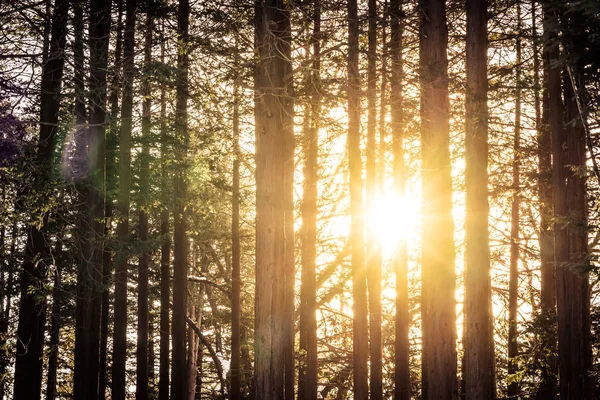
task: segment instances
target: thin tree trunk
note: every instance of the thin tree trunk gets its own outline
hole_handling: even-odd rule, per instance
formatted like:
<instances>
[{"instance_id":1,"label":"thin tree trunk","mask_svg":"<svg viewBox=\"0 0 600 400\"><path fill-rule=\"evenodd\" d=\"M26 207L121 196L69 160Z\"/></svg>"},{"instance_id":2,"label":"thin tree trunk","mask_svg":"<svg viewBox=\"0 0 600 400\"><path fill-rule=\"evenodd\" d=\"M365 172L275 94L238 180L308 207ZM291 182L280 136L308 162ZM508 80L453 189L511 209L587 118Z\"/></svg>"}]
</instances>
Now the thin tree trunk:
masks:
<instances>
[{"instance_id":1,"label":"thin tree trunk","mask_svg":"<svg viewBox=\"0 0 600 400\"><path fill-rule=\"evenodd\" d=\"M139 237L143 247L142 253L139 258L138 271L138 324L136 362L137 366L136 395L136 400L147 400L149 393L148 383L149 371L149 351L148 347L149 329L149 262L150 256L148 248L148 210L150 157L151 99L150 69L152 61L152 38L153 22L151 11L147 10L146 17L144 55L144 73L142 84L143 109L142 114L142 146L140 174L140 201L139 224Z\"/></svg>"},{"instance_id":2,"label":"thin tree trunk","mask_svg":"<svg viewBox=\"0 0 600 400\"><path fill-rule=\"evenodd\" d=\"M116 156L118 137L119 96L121 87L122 39L123 0L116 0L117 16L116 41L114 55L114 62L111 79L111 87L108 101L110 105L109 124L106 141L106 179L107 193L105 203L105 219L111 222L113 214L113 205L114 193L116 185L115 181L117 176L116 165ZM113 249L109 240L112 224L106 223L105 228L106 243L103 258L103 279L104 287L102 298L101 332L100 355L99 400L105 400L108 374L108 347L110 304L110 290L113 268Z\"/></svg>"},{"instance_id":3,"label":"thin tree trunk","mask_svg":"<svg viewBox=\"0 0 600 400\"><path fill-rule=\"evenodd\" d=\"M62 253L62 244L59 237L56 247L56 257L58 260L54 274L54 283L52 293L53 302L52 303L52 316L50 332L47 379L46 400L56 400L58 360L58 353L60 342L60 330L62 327L62 319L63 297L64 295L62 285L62 269L60 265L63 261Z\"/></svg>"},{"instance_id":4,"label":"thin tree trunk","mask_svg":"<svg viewBox=\"0 0 600 400\"><path fill-rule=\"evenodd\" d=\"M488 199L488 120L487 99L488 95L487 62L487 0L467 0L467 21L466 74L467 78L466 99L466 224L465 340L464 374L465 382L465 394L467 399L480 400L493 399L495 395L493 372L494 356L492 336L492 318L488 222L489 208Z\"/></svg>"},{"instance_id":5,"label":"thin tree trunk","mask_svg":"<svg viewBox=\"0 0 600 400\"><path fill-rule=\"evenodd\" d=\"M101 288L103 276L102 266L104 233L104 207L105 183L104 179L105 163L106 79L111 4L111 0L91 0L90 7L89 45L90 49L89 106L90 112L88 134L88 172L87 205L86 237L84 244L84 256L78 277L78 294L75 353L74 390L74 400L94 399L98 397L98 389L101 305Z\"/></svg>"},{"instance_id":6,"label":"thin tree trunk","mask_svg":"<svg viewBox=\"0 0 600 400\"><path fill-rule=\"evenodd\" d=\"M393 140L393 164L394 190L399 197L404 195L405 179L405 172L403 142L404 133L403 110L403 65L402 50L403 42L402 21L403 17L402 0L391 0L390 5L391 29L390 49L391 55L391 90L390 95L392 136ZM409 315L408 292L408 266L406 240L402 237L398 244L397 253L394 260L394 264L396 279L396 295L395 338L394 346L395 350L394 365L395 369L394 386L394 395L397 400L409 400L411 395L411 388L409 358Z\"/></svg>"},{"instance_id":7,"label":"thin tree trunk","mask_svg":"<svg viewBox=\"0 0 600 400\"><path fill-rule=\"evenodd\" d=\"M178 14L178 48L176 82L175 137L175 161L178 168L175 172L174 183L175 192L174 217L174 271L173 294L172 357L171 400L184 400L186 396L186 342L185 338L186 334L187 276L188 271L187 258L188 241L186 231L186 212L185 208L187 196L186 175L187 170L186 163L187 150L189 141L187 117L188 90L189 40L188 30L190 9L189 0L180 0Z\"/></svg>"},{"instance_id":8,"label":"thin tree trunk","mask_svg":"<svg viewBox=\"0 0 600 400\"><path fill-rule=\"evenodd\" d=\"M316 289L316 255L318 204L317 200L319 129L321 101L320 87L321 51L320 39L321 19L321 7L320 0L315 0L313 4L313 31L311 39L313 48L312 71L309 78L311 95L310 106L306 106L306 113L311 117L306 125L304 145L305 149L305 161L303 198L302 207L302 263L300 321L300 349L303 356L301 360L298 386L299 394L299 400L316 400L317 396L318 358L317 350Z\"/></svg>"},{"instance_id":9,"label":"thin tree trunk","mask_svg":"<svg viewBox=\"0 0 600 400\"><path fill-rule=\"evenodd\" d=\"M375 228L373 221L368 221L366 233L367 275L368 293L370 340L370 395L372 400L381 400L383 395L382 366L381 309L381 260L378 256L379 252L379 246L378 233ZM368 115L367 128L366 193L366 208L371 212L376 209L377 185L377 154L376 139L377 117L377 0L368 0L368 54L367 87Z\"/></svg>"},{"instance_id":10,"label":"thin tree trunk","mask_svg":"<svg viewBox=\"0 0 600 400\"><path fill-rule=\"evenodd\" d=\"M448 35L446 17L446 2L442 0L424 0L421 4L420 54L421 84L421 120L423 221L422 278L422 350L423 400L434 400L454 399L457 395L457 358L455 345L456 329L455 304L455 256L453 232L451 164L449 146L449 112L447 58Z\"/></svg>"},{"instance_id":11,"label":"thin tree trunk","mask_svg":"<svg viewBox=\"0 0 600 400\"><path fill-rule=\"evenodd\" d=\"M166 95L166 86L163 79L161 83L160 104L160 149L161 153L160 157L161 189L161 205L160 224L161 246L160 279L160 334L159 369L159 387L158 400L168 400L169 396L169 384L170 326L169 315L170 293L170 259L171 243L169 233L169 207L170 189L167 167L168 154L167 153L167 127L166 112L167 106ZM161 29L161 63L165 63L165 44L166 38L164 34L164 23Z\"/></svg>"},{"instance_id":12,"label":"thin tree trunk","mask_svg":"<svg viewBox=\"0 0 600 400\"><path fill-rule=\"evenodd\" d=\"M233 95L233 149L234 153L233 168L232 197L232 288L231 303L232 315L231 338L231 400L242 400L241 387L241 303L241 263L240 240L240 149L239 141L240 137L240 103L239 82L240 76L236 70L233 84L234 88ZM239 62L238 47L238 43L236 38L235 60L236 66Z\"/></svg>"},{"instance_id":13,"label":"thin tree trunk","mask_svg":"<svg viewBox=\"0 0 600 400\"><path fill-rule=\"evenodd\" d=\"M534 62L536 129L538 136L538 154L539 170L538 187L540 202L540 227L539 240L541 268L541 297L540 301L541 315L544 322L544 331L542 340L543 360L540 386L536 398L540 400L553 400L557 398L556 390L558 371L556 356L557 352L557 339L555 330L556 318L556 267L554 261L554 233L552 224L553 214L552 163L551 155L552 151L552 131L550 126L549 79L549 57L551 50L547 43L543 45L543 109L540 122L540 91L538 43L537 32L536 0L532 0L532 19ZM551 34L547 26L544 26L544 37L548 38ZM549 16L544 14L544 25Z\"/></svg>"},{"instance_id":14,"label":"thin tree trunk","mask_svg":"<svg viewBox=\"0 0 600 400\"><path fill-rule=\"evenodd\" d=\"M292 201L290 190L292 183L290 172L293 168L293 128L291 92L292 76L290 61L291 28L288 6L281 0L270 2L260 1L255 2L255 44L258 57L255 80L256 176L256 259L255 334L255 386L257 399L283 399L285 394L285 377L286 353L289 361L289 328L290 316L286 315L289 307L293 263L290 259L291 250L292 216L289 206Z\"/></svg>"},{"instance_id":15,"label":"thin tree trunk","mask_svg":"<svg viewBox=\"0 0 600 400\"><path fill-rule=\"evenodd\" d=\"M368 319L366 273L364 247L364 231L362 169L360 142L360 116L361 112L360 101L359 38L357 0L348 0L348 43L349 47L348 62L348 140L350 195L352 263L353 331L354 397L358 399L367 399L369 394L368 383Z\"/></svg>"},{"instance_id":16,"label":"thin tree trunk","mask_svg":"<svg viewBox=\"0 0 600 400\"><path fill-rule=\"evenodd\" d=\"M130 193L131 189L131 140L132 132L133 84L135 69L134 59L135 43L136 0L125 0L125 23L123 53L123 85L121 115L121 123L119 141L119 192L117 205L118 215L117 233L118 247L116 256L115 279L114 326L112 377L112 399L117 400L124 400L126 395L127 323L127 294L128 266L130 253L129 234Z\"/></svg>"},{"instance_id":17,"label":"thin tree trunk","mask_svg":"<svg viewBox=\"0 0 600 400\"><path fill-rule=\"evenodd\" d=\"M11 313L12 295L13 297L14 266L11 265L7 270L8 275L3 283L4 293L3 300L0 304L0 313L2 314L2 318L0 321L0 378L0 399L4 399L6 391L6 371L8 368L10 361L10 357L5 350L7 345L8 337L8 330ZM15 259L16 253L17 231L17 222L13 220L11 232L10 259ZM4 278L4 273L1 274Z\"/></svg>"},{"instance_id":18,"label":"thin tree trunk","mask_svg":"<svg viewBox=\"0 0 600 400\"><path fill-rule=\"evenodd\" d=\"M513 379L508 386L508 395L512 397L516 397L519 390L516 373L517 373L518 365L516 358L518 355L518 340L517 336L518 326L517 318L518 312L519 246L520 212L519 213L520 201L520 146L521 124L521 90L520 86L521 72L521 12L520 3L517 3L517 22L516 57L516 83L515 106L515 127L513 149L514 154L513 159L512 185L513 195L511 211L510 254L510 262L508 320L509 327L508 340L508 374Z\"/></svg>"},{"instance_id":19,"label":"thin tree trunk","mask_svg":"<svg viewBox=\"0 0 600 400\"><path fill-rule=\"evenodd\" d=\"M44 333L46 316L46 301L43 295L40 299L38 291L43 288L46 271L46 264L49 253L48 242L48 217L46 212L40 227L33 223L29 224L21 284L21 294L17 332L17 344L14 377L14 390L13 395L15 400L30 400L39 399L41 394ZM70 0L56 0L52 20L50 49L47 62L42 68L42 75L40 105L40 131L35 158L35 164L38 169L33 186L43 193L46 186L52 179L51 166L58 129L59 112L68 18ZM40 197L37 213L45 207L49 196L45 194Z\"/></svg>"}]
</instances>

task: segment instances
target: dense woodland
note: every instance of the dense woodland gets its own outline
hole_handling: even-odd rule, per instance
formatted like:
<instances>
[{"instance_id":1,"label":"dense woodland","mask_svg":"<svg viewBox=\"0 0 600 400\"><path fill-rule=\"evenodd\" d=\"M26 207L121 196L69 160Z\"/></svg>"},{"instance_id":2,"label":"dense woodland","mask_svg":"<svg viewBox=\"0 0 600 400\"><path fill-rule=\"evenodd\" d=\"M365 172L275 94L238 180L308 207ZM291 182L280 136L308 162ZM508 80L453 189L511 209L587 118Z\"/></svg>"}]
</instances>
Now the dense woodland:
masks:
<instances>
[{"instance_id":1,"label":"dense woodland","mask_svg":"<svg viewBox=\"0 0 600 400\"><path fill-rule=\"evenodd\" d=\"M594 0L0 0L0 399L28 400L361 399L485 400L490 399L600 399L600 261L600 1Z\"/></svg>"}]
</instances>

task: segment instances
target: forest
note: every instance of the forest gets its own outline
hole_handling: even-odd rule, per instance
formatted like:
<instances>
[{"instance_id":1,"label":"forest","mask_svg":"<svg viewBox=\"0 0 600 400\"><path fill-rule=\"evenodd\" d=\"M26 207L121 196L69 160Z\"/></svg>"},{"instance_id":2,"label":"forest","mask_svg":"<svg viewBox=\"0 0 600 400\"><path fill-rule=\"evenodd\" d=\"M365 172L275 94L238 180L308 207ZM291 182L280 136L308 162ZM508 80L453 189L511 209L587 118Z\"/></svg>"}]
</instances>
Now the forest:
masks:
<instances>
[{"instance_id":1,"label":"forest","mask_svg":"<svg viewBox=\"0 0 600 400\"><path fill-rule=\"evenodd\" d=\"M201 399L314 400L318 399L473 400L501 399L600 400L600 0L0 0L0 400L192 400Z\"/></svg>"}]
</instances>

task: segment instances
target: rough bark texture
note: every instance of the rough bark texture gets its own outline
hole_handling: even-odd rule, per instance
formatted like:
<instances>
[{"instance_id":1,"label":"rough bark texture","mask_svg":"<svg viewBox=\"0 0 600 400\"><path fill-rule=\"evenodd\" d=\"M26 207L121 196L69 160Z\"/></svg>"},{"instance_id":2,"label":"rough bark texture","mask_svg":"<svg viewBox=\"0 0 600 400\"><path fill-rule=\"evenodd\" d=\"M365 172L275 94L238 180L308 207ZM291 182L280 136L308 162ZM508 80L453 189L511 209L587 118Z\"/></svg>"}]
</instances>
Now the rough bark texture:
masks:
<instances>
[{"instance_id":1,"label":"rough bark texture","mask_svg":"<svg viewBox=\"0 0 600 400\"><path fill-rule=\"evenodd\" d=\"M540 120L539 89L536 93L536 122L538 137L539 178L538 183L540 202L540 230L539 239L541 266L541 294L540 305L541 317L545 324L545 331L542 344L544 351L544 365L541 375L541 382L536 398L540 400L553 400L557 398L556 388L557 384L558 369L556 357L557 352L556 321L556 266L554 262L554 233L552 222L554 209L553 204L552 171L552 132L550 116L550 91L551 73L550 60L556 58L556 47L551 44L554 36L551 29L548 25L551 21L551 15L548 11L547 6L543 5L544 14L543 27L544 34L543 53L543 81L541 122ZM536 10L533 6L532 22L534 41L534 70L536 87L539 87L539 63L537 51L536 24ZM531 3L535 7L535 0ZM560 91L558 94L560 102Z\"/></svg>"},{"instance_id":2,"label":"rough bark texture","mask_svg":"<svg viewBox=\"0 0 600 400\"><path fill-rule=\"evenodd\" d=\"M136 358L137 371L136 388L136 400L147 400L149 395L149 341L149 281L149 267L150 255L148 250L148 207L150 164L151 94L150 73L152 58L152 40L153 20L149 10L146 16L144 56L144 74L142 84L142 95L143 99L142 112L142 144L140 182L139 238L144 250L140 256L138 267L138 308L137 312L138 324Z\"/></svg>"},{"instance_id":3,"label":"rough bark texture","mask_svg":"<svg viewBox=\"0 0 600 400\"><path fill-rule=\"evenodd\" d=\"M319 130L319 123L321 103L320 90L320 68L321 58L320 53L321 7L320 0L314 0L313 7L312 58L312 70L309 78L311 95L310 105L306 106L306 114L309 119L305 124L304 153L305 160L304 169L304 182L302 206L302 262L300 318L300 346L301 356L298 388L299 400L317 400L317 383L318 369L317 360L316 279L316 254L318 205L317 201Z\"/></svg>"},{"instance_id":4,"label":"rough bark texture","mask_svg":"<svg viewBox=\"0 0 600 400\"><path fill-rule=\"evenodd\" d=\"M367 294L364 241L364 218L361 150L360 149L360 118L361 111L360 100L359 39L357 0L348 0L348 7L348 136L348 143L350 195L351 229L353 317L353 339L354 397L358 399L367 399L369 394L368 383L368 321Z\"/></svg>"},{"instance_id":5,"label":"rough bark texture","mask_svg":"<svg viewBox=\"0 0 600 400\"><path fill-rule=\"evenodd\" d=\"M74 400L97 399L99 387L99 364L100 328L103 272L102 268L104 235L105 151L106 95L107 90L106 79L108 49L110 29L110 18L111 0L91 0L90 7L89 44L90 49L89 104L89 119L90 125L87 131L88 152L87 221L88 231L86 232L84 253L78 278L78 295L76 332L74 385Z\"/></svg>"},{"instance_id":6,"label":"rough bark texture","mask_svg":"<svg viewBox=\"0 0 600 400\"><path fill-rule=\"evenodd\" d=\"M404 132L403 109L403 63L402 52L403 40L402 21L403 17L402 0L392 0L390 4L391 40L390 46L391 58L391 92L390 96L393 149L394 160L393 164L394 178L394 189L399 197L404 195L405 179L405 171L403 142ZM410 368L409 361L409 315L408 292L408 266L406 240L402 238L399 243L394 263L396 278L396 305L395 328L395 355L394 360L395 364L394 395L397 400L409 400L411 393Z\"/></svg>"},{"instance_id":7,"label":"rough bark texture","mask_svg":"<svg viewBox=\"0 0 600 400\"><path fill-rule=\"evenodd\" d=\"M126 395L127 319L127 295L128 267L130 255L129 230L130 199L131 185L131 156L133 93L135 37L136 5L136 0L125 0L125 19L123 64L123 86L121 112L121 121L119 141L119 192L117 206L118 213L117 236L117 251L115 262L114 332L113 347L112 380L112 399L117 400L124 400Z\"/></svg>"},{"instance_id":8,"label":"rough bark texture","mask_svg":"<svg viewBox=\"0 0 600 400\"><path fill-rule=\"evenodd\" d=\"M487 98L488 85L487 74L487 0L467 0L467 28L466 69L467 82L466 95L466 222L466 247L465 344L465 355L463 371L465 379L465 393L467 399L487 400L495 397L493 373L494 357L492 335L491 295L488 223L489 206L488 201L488 121Z\"/></svg>"},{"instance_id":9,"label":"rough bark texture","mask_svg":"<svg viewBox=\"0 0 600 400\"><path fill-rule=\"evenodd\" d=\"M514 131L512 185L513 197L511 205L510 259L509 276L508 322L509 326L508 339L508 374L512 379L508 386L508 395L515 398L520 389L516 374L518 369L518 363L516 359L518 355L518 296L519 264L520 208L520 168L521 112L521 71L522 51L520 34L522 28L520 3L517 3L517 27L516 50L516 82L515 105L515 118Z\"/></svg>"},{"instance_id":10,"label":"rough bark texture","mask_svg":"<svg viewBox=\"0 0 600 400\"><path fill-rule=\"evenodd\" d=\"M46 317L46 304L45 295L40 296L39 291L43 289L49 252L48 224L48 215L44 214L41 225L32 223L28 226L25 260L21 277L21 293L17 334L17 344L14 377L14 399L19 400L39 399L41 394L44 333ZM42 74L40 104L40 131L35 158L36 172L34 187L41 191L40 202L36 205L39 209L33 210L35 222L46 205L50 195L47 185L52 178L51 174L52 168L51 164L57 135L61 92L68 18L70 0L56 0L52 20L50 48L46 63L42 66Z\"/></svg>"},{"instance_id":11,"label":"rough bark texture","mask_svg":"<svg viewBox=\"0 0 600 400\"><path fill-rule=\"evenodd\" d=\"M291 67L286 56L290 54L291 32L288 6L281 0L271 2L255 1L255 45L258 61L255 78L256 175L256 280L255 313L255 387L257 399L284 399L286 355L289 351L289 320L286 316L286 298L289 294L290 265L289 254L289 242L285 239L289 232L289 204L291 200L288 192L290 181L289 169L294 158L290 156L292 127L293 121L290 117L292 81Z\"/></svg>"},{"instance_id":12,"label":"rough bark texture","mask_svg":"<svg viewBox=\"0 0 600 400\"><path fill-rule=\"evenodd\" d=\"M367 274L368 294L370 341L370 395L372 400L381 400L383 395L382 367L381 306L381 260L379 256L379 246L378 233L375 227L374 221L368 221L366 233ZM368 58L367 83L368 119L367 124L366 197L366 208L372 213L376 206L375 200L377 196L377 151L376 140L377 118L377 7L376 0L368 0Z\"/></svg>"},{"instance_id":13,"label":"rough bark texture","mask_svg":"<svg viewBox=\"0 0 600 400\"><path fill-rule=\"evenodd\" d=\"M169 396L169 392L170 334L169 308L170 300L170 261L171 243L169 229L169 207L170 203L169 188L169 178L167 170L167 161L169 157L167 153L167 128L166 115L167 111L166 90L166 86L163 81L161 84L160 105L160 122L161 151L160 160L162 197L161 198L160 232L161 238L160 281L160 339L159 362L159 391L158 396L159 400L168 400ZM164 25L161 31L163 35L161 42L161 62L164 63L165 57L165 48Z\"/></svg>"},{"instance_id":14,"label":"rough bark texture","mask_svg":"<svg viewBox=\"0 0 600 400\"><path fill-rule=\"evenodd\" d=\"M188 270L187 259L188 241L186 231L186 212L185 207L187 195L186 175L187 171L186 159L189 140L187 116L188 100L189 35L188 31L189 25L190 7L189 0L180 0L178 14L178 52L177 61L176 84L175 136L175 161L177 166L174 179L175 198L174 211L174 271L173 286L172 357L171 400L184 400L186 396L186 315L187 293L187 276Z\"/></svg>"},{"instance_id":15,"label":"rough bark texture","mask_svg":"<svg viewBox=\"0 0 600 400\"><path fill-rule=\"evenodd\" d=\"M423 215L422 280L422 348L423 400L453 399L457 397L457 358L455 345L456 333L455 288L455 258L452 211L452 183L449 144L449 112L447 58L448 34L446 20L446 5L444 0L423 0L421 4L420 50L422 175Z\"/></svg>"}]
</instances>

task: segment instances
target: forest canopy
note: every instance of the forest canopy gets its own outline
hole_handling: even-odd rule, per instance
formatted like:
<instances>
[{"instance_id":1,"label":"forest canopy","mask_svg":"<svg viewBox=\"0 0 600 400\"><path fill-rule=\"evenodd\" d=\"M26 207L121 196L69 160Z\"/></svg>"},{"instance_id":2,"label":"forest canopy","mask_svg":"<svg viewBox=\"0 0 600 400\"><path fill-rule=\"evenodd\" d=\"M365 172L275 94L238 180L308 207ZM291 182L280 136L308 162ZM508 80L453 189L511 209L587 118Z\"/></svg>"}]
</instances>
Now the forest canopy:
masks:
<instances>
[{"instance_id":1,"label":"forest canopy","mask_svg":"<svg viewBox=\"0 0 600 400\"><path fill-rule=\"evenodd\" d=\"M0 3L0 400L250 399L265 400L367 399L480 400L494 399L589 400L600 398L599 203L600 167L600 3L596 0L24 0Z\"/></svg>"}]
</instances>

